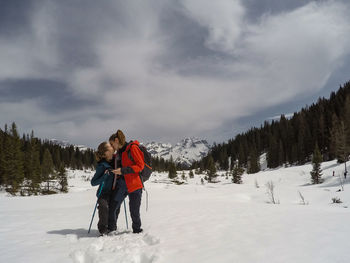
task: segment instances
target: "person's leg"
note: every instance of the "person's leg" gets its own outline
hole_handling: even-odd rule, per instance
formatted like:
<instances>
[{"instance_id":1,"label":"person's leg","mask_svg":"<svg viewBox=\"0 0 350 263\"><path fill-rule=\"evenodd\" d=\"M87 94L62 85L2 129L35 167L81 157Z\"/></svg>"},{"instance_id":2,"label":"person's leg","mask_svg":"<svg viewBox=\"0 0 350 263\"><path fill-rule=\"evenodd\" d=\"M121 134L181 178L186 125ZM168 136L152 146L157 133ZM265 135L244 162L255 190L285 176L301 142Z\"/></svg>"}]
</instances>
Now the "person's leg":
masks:
<instances>
[{"instance_id":1,"label":"person's leg","mask_svg":"<svg viewBox=\"0 0 350 263\"><path fill-rule=\"evenodd\" d=\"M142 193L142 189L139 189L129 194L129 207L132 220L132 224L133 232L136 233L142 232L141 225L140 210Z\"/></svg>"},{"instance_id":2,"label":"person's leg","mask_svg":"<svg viewBox=\"0 0 350 263\"><path fill-rule=\"evenodd\" d=\"M98 212L99 216L98 227L100 234L104 234L107 233L108 223L108 213L109 209L108 200L109 198L102 196L98 199Z\"/></svg>"},{"instance_id":3,"label":"person's leg","mask_svg":"<svg viewBox=\"0 0 350 263\"><path fill-rule=\"evenodd\" d=\"M114 192L110 201L110 206L109 219L109 228L112 232L113 231L117 229L117 222L120 211L120 208L122 203L127 195L127 190L126 185L124 180L120 179L117 182L117 186L115 192Z\"/></svg>"},{"instance_id":4,"label":"person's leg","mask_svg":"<svg viewBox=\"0 0 350 263\"><path fill-rule=\"evenodd\" d=\"M116 200L113 198L111 198L110 203L109 213L108 226L109 231L115 231L117 228L117 221L120 210L121 205L126 196L126 194L125 193L124 197L118 200Z\"/></svg>"}]
</instances>

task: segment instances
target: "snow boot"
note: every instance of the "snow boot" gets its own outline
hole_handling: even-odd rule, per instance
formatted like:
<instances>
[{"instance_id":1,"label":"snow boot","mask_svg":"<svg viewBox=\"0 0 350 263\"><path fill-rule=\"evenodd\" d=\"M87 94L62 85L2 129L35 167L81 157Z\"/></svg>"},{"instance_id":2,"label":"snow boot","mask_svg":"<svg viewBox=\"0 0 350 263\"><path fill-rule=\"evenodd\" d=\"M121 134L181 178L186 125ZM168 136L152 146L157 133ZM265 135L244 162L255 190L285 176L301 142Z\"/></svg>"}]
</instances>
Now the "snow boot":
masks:
<instances>
[{"instance_id":1,"label":"snow boot","mask_svg":"<svg viewBox=\"0 0 350 263\"><path fill-rule=\"evenodd\" d=\"M137 234L143 232L143 229L141 228L139 229L135 229L134 228L133 233Z\"/></svg>"}]
</instances>

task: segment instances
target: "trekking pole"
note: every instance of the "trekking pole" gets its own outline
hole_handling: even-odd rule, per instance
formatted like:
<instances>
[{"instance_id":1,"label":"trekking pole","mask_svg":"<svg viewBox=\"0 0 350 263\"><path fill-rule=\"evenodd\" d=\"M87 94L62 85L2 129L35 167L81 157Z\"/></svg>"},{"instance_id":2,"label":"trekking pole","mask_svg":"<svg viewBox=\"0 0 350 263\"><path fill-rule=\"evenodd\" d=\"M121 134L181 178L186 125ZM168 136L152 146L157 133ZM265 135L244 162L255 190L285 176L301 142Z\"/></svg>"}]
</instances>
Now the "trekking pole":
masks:
<instances>
[{"instance_id":1,"label":"trekking pole","mask_svg":"<svg viewBox=\"0 0 350 263\"><path fill-rule=\"evenodd\" d=\"M104 185L104 181L103 179L100 190L97 197L98 197L96 202L92 217L89 228L88 233L89 235L91 228L91 226L93 221L97 206L98 202L99 199L102 192L102 190ZM105 174L106 176L106 173Z\"/></svg>"},{"instance_id":2,"label":"trekking pole","mask_svg":"<svg viewBox=\"0 0 350 263\"><path fill-rule=\"evenodd\" d=\"M125 198L124 201L124 207L125 215L127 230L128 228L128 223L127 216L126 207Z\"/></svg>"},{"instance_id":3,"label":"trekking pole","mask_svg":"<svg viewBox=\"0 0 350 263\"><path fill-rule=\"evenodd\" d=\"M146 194L146 213L148 210L148 202L149 204L148 200L149 200L148 196L148 192L144 187L143 189L145 190Z\"/></svg>"}]
</instances>

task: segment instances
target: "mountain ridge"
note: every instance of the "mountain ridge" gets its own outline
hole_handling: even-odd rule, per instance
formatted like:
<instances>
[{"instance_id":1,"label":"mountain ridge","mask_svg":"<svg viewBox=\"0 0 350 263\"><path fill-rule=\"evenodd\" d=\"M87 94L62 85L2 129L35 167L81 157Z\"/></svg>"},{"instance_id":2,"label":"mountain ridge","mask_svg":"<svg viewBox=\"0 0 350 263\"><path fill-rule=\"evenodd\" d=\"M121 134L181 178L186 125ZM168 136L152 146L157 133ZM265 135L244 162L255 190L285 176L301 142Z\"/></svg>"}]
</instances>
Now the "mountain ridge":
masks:
<instances>
[{"instance_id":1,"label":"mountain ridge","mask_svg":"<svg viewBox=\"0 0 350 263\"><path fill-rule=\"evenodd\" d=\"M185 167L190 167L193 162L201 160L205 156L206 156L210 149L210 146L206 140L195 137L188 137L183 139L179 142L174 145L174 146L170 143L155 142L145 143L145 146L155 159L156 157L161 158L166 160L170 160L172 158L174 162L179 164Z\"/></svg>"}]
</instances>

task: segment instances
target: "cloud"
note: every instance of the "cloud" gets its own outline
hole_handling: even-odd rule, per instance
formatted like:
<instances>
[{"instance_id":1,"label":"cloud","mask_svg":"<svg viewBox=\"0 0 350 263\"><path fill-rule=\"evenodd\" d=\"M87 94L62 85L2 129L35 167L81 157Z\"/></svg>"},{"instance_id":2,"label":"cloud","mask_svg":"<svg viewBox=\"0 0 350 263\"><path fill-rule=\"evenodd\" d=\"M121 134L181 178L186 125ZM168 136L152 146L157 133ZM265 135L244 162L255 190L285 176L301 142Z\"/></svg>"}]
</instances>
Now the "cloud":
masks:
<instances>
[{"instance_id":1,"label":"cloud","mask_svg":"<svg viewBox=\"0 0 350 263\"><path fill-rule=\"evenodd\" d=\"M230 53L234 51L235 45L244 29L244 25L243 21L245 12L240 0L205 1L205 2L198 0L183 0L182 3L186 9L186 14L208 30L208 36L206 37L205 44L208 48L219 51Z\"/></svg>"},{"instance_id":2,"label":"cloud","mask_svg":"<svg viewBox=\"0 0 350 263\"><path fill-rule=\"evenodd\" d=\"M70 140L93 146L119 128L125 130L129 138L138 138L144 141L168 141L175 142L181 137L195 135L205 137L210 136L209 140L220 139L228 123L234 128L238 120L270 107L283 104L301 96L316 94L324 87L331 74L344 64L344 59L350 50L348 34L350 23L348 16L349 4L337 1L312 2L282 12L264 13L254 21L247 19L248 9L239 1L221 1L217 2L188 0L178 1L154 1L118 2L101 1L96 7L96 2L88 1L82 11L77 5L71 7L55 2L38 7L32 18L32 33L19 36L15 42L10 42L0 36L0 60L0 79L8 78L23 79L44 78L63 83L67 94L73 98L71 102L76 106L55 114L48 110L48 103L37 103L22 97L27 113L37 117L22 117L20 111L21 105L1 102L0 110L5 110L9 119L24 123L26 127L36 127L44 136Z\"/></svg>"}]
</instances>

